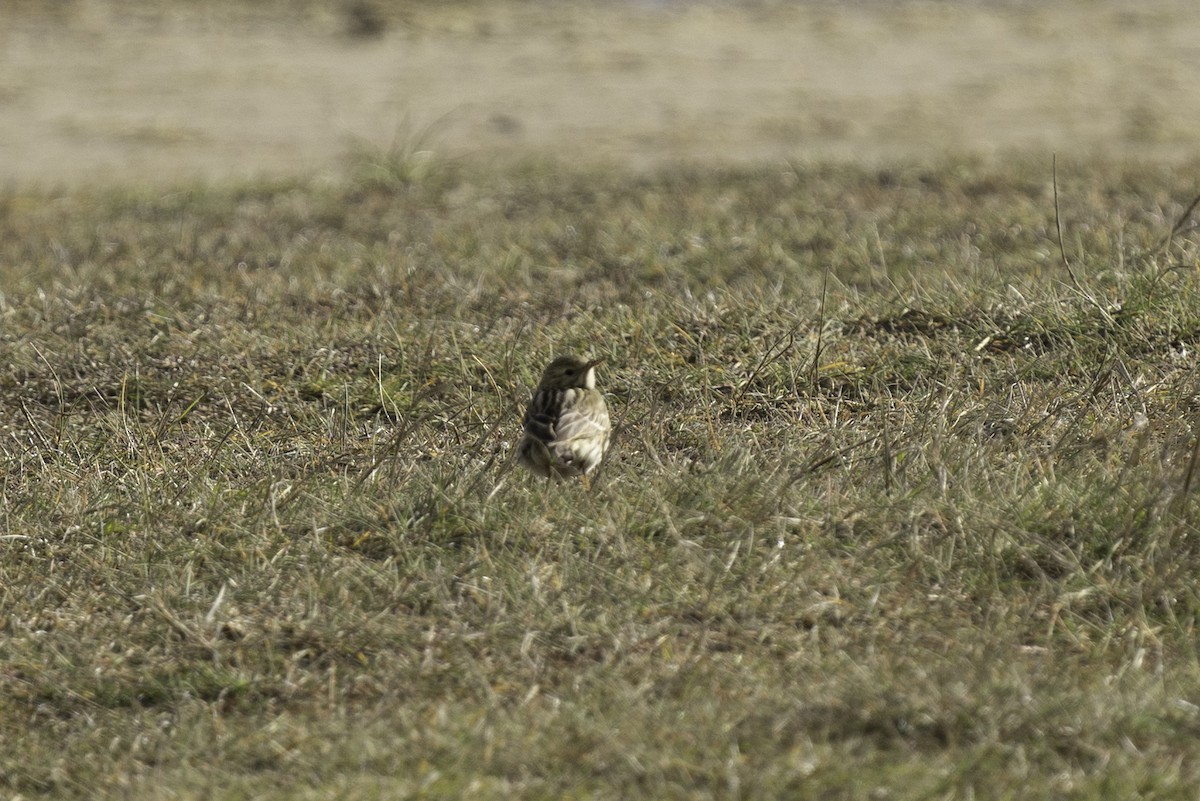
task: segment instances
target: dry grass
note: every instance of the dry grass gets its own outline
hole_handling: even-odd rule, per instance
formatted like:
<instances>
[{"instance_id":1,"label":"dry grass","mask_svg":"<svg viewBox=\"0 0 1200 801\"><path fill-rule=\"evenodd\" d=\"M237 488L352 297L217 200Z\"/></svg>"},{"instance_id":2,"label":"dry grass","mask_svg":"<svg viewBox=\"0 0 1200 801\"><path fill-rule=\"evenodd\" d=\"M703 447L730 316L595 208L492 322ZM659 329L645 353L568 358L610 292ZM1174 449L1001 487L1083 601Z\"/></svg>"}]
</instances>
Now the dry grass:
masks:
<instances>
[{"instance_id":1,"label":"dry grass","mask_svg":"<svg viewBox=\"0 0 1200 801\"><path fill-rule=\"evenodd\" d=\"M1195 191L1183 172L1097 163L1060 167L1066 250L1082 287L1071 287L1058 257L1048 164L1015 160L1002 171L969 161L887 170L777 166L722 172L665 171L645 176L544 166L502 171L442 165L341 187L286 182L237 188L0 197L0 454L4 467L3 538L0 542L0 788L24 798L635 797L671 798L1190 797L1200 777L1197 696L1196 351L1200 338L1196 240L1188 224L1159 247ZM550 355L570 349L608 357L601 378L619 427L616 449L590 494L572 484L555 493L506 468L528 388Z\"/></svg>"},{"instance_id":2,"label":"dry grass","mask_svg":"<svg viewBox=\"0 0 1200 801\"><path fill-rule=\"evenodd\" d=\"M330 175L350 142L389 146L396 131L435 125L441 152L491 162L543 157L571 163L606 160L654 171L664 163L751 164L782 159L887 163L940 158L946 153L1093 152L1180 163L1194 157L1200 98L1193 88L1200 61L1200 5L1191 0L1053 0L806 2L611 2L500 0L206 0L202 3L173 0L4 0L0 13L0 187L156 182L164 186L195 179L244 182L266 176Z\"/></svg>"}]
</instances>

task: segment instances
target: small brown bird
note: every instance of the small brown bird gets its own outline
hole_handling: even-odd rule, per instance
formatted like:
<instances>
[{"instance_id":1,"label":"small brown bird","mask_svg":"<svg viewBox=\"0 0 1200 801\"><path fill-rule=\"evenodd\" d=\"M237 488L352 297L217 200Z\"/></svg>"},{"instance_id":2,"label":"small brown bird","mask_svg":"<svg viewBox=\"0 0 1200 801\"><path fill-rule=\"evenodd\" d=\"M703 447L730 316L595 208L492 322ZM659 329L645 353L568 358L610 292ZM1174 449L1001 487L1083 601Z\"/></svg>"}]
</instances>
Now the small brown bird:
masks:
<instances>
[{"instance_id":1,"label":"small brown bird","mask_svg":"<svg viewBox=\"0 0 1200 801\"><path fill-rule=\"evenodd\" d=\"M595 368L603 359L587 361L574 356L562 356L553 360L546 368L524 416L524 435L518 449L518 458L521 464L536 475L547 477L583 476L586 484L588 474L601 462L609 443L611 427L606 404L602 395L596 388Z\"/></svg>"}]
</instances>

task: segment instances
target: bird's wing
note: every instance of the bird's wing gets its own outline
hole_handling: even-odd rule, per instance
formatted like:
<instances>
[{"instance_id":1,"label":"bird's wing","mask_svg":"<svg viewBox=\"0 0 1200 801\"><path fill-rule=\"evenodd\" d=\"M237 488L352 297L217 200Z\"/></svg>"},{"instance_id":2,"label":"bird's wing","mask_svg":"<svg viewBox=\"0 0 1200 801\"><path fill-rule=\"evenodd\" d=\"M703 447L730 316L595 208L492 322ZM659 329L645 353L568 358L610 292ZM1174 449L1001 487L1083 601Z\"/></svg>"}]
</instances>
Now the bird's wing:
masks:
<instances>
[{"instance_id":1,"label":"bird's wing","mask_svg":"<svg viewBox=\"0 0 1200 801\"><path fill-rule=\"evenodd\" d=\"M527 408L524 420L524 429L527 435L545 444L549 444L556 439L559 414L562 404L561 391L538 389Z\"/></svg>"}]
</instances>

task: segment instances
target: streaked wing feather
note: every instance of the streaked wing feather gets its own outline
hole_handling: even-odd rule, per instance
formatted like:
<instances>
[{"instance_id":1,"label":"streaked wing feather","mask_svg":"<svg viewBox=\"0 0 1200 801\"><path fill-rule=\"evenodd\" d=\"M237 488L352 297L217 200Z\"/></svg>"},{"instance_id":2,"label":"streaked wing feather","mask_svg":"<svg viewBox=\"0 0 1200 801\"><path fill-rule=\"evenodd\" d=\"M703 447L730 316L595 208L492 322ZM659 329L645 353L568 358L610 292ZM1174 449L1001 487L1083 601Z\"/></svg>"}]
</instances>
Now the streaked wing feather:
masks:
<instances>
[{"instance_id":1,"label":"streaked wing feather","mask_svg":"<svg viewBox=\"0 0 1200 801\"><path fill-rule=\"evenodd\" d=\"M563 392L554 390L538 390L528 406L524 420L524 430L528 435L548 444L554 441L557 436L557 424L562 401L560 397Z\"/></svg>"}]
</instances>

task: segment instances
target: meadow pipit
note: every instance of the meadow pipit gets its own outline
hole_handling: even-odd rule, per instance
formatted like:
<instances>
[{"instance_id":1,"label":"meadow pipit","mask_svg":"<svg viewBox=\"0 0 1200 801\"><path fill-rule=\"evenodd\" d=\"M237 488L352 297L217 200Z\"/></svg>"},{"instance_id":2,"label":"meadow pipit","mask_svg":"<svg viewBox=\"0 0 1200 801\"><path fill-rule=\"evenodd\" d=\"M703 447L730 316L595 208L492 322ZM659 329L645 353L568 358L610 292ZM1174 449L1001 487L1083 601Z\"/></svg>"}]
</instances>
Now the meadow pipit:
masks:
<instances>
[{"instance_id":1,"label":"meadow pipit","mask_svg":"<svg viewBox=\"0 0 1200 801\"><path fill-rule=\"evenodd\" d=\"M583 476L586 484L588 474L600 463L608 446L610 437L610 421L604 397L595 387L595 368L602 359L587 361L574 356L562 356L553 360L546 368L524 417L524 435L518 449L518 458L521 464L535 474L545 477Z\"/></svg>"}]
</instances>

